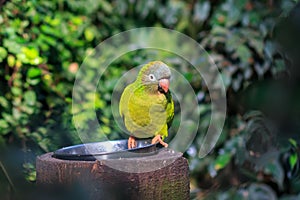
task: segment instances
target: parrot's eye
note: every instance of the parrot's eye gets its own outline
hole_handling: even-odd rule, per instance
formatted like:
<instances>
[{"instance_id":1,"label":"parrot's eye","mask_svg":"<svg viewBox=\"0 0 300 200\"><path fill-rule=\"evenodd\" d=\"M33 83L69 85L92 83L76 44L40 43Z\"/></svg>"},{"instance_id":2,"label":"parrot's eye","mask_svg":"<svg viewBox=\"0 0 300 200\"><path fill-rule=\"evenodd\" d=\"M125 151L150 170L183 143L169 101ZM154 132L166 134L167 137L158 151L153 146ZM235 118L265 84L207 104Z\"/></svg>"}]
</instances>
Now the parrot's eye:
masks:
<instances>
[{"instance_id":1,"label":"parrot's eye","mask_svg":"<svg viewBox=\"0 0 300 200\"><path fill-rule=\"evenodd\" d=\"M150 74L149 77L150 80L152 81L156 80L155 76L152 74Z\"/></svg>"}]
</instances>

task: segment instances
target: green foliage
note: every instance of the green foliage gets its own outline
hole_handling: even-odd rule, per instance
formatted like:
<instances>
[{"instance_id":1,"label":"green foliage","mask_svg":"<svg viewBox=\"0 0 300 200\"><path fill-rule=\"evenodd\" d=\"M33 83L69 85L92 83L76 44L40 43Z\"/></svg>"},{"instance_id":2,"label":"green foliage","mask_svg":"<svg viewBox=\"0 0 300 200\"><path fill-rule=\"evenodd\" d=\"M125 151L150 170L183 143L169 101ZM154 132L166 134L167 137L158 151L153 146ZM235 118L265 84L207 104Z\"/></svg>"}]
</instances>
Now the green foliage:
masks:
<instances>
[{"instance_id":1,"label":"green foliage","mask_svg":"<svg viewBox=\"0 0 300 200\"><path fill-rule=\"evenodd\" d=\"M228 114L226 124L215 150L201 160L197 157L203 136L209 125L211 115L210 96L202 79L196 76L197 72L186 62L180 59L174 54L162 51L142 51L130 52L115 60L105 72L97 87L97 94L81 92L83 103L72 110L72 91L76 73L85 57L93 54L93 48L112 35L132 28L150 26L170 28L184 33L196 40L208 51L220 70L228 95L241 91L259 80L277 77L286 70L283 59L277 52L277 45L273 39L273 29L279 16L287 16L297 1L287 0L262 1L240 0L210 1L206 0L190 1L154 1L142 0L138 1L104 0L72 1L63 0L43 1L10 0L0 7L0 12L0 147L5 148L16 146L29 154L33 151L36 155L69 145L81 143L72 120L81 121L87 131L93 119L93 109L96 108L97 119L103 127L97 133L91 132L89 136L91 141L101 141L104 136L114 140L124 137L115 122L111 112L111 97L114 87L121 76L131 68L151 60L159 59L167 62L176 69L180 70L193 87L198 98L201 117L198 134L185 156L189 157L192 179L196 179L196 188L203 183L199 176L209 177L215 182L219 183L217 178L231 168L239 168L242 174L248 178L245 188L234 187L225 192L216 192L215 199L246 199L245 194L249 194L250 199L257 199L257 195L269 199L276 194L267 184L275 184L279 193L299 193L299 179L296 175L299 169L299 141L294 138L288 138L282 146L280 141L271 137L273 131L272 127L259 112L251 112L243 118L239 113ZM89 59L90 69L82 76L85 82L92 83L101 61ZM25 176L28 181L35 181L34 165L31 160L25 160L23 166ZM175 117L173 125L176 129L180 122ZM155 41L159 38L143 38ZM113 49L107 49L107 53L113 53ZM94 87L86 83L85 88ZM294 189L288 190L287 185ZM289 199L288 195L281 198Z\"/></svg>"}]
</instances>

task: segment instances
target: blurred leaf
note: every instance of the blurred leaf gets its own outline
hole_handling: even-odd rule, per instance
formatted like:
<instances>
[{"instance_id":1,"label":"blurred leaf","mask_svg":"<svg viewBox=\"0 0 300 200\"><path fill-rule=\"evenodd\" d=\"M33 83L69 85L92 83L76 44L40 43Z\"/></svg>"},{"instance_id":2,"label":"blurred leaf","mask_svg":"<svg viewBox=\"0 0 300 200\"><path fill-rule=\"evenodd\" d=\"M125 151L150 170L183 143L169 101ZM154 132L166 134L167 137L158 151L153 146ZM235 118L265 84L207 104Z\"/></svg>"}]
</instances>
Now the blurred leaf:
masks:
<instances>
[{"instance_id":1,"label":"blurred leaf","mask_svg":"<svg viewBox=\"0 0 300 200\"><path fill-rule=\"evenodd\" d=\"M218 155L218 156L215 161L214 168L217 170L223 169L230 161L231 159L231 153L226 153L222 154Z\"/></svg>"},{"instance_id":2,"label":"blurred leaf","mask_svg":"<svg viewBox=\"0 0 300 200\"><path fill-rule=\"evenodd\" d=\"M21 50L25 55L28 59L36 59L34 58L38 57L39 54L37 50L33 48L22 47Z\"/></svg>"},{"instance_id":3,"label":"blurred leaf","mask_svg":"<svg viewBox=\"0 0 300 200\"><path fill-rule=\"evenodd\" d=\"M27 73L27 77L30 78L35 78L41 75L42 72L40 68L35 68L33 67L29 69Z\"/></svg>"},{"instance_id":4,"label":"blurred leaf","mask_svg":"<svg viewBox=\"0 0 300 200\"><path fill-rule=\"evenodd\" d=\"M95 37L92 29L91 28L87 28L84 32L84 35L87 41L92 41L94 38Z\"/></svg>"},{"instance_id":5,"label":"blurred leaf","mask_svg":"<svg viewBox=\"0 0 300 200\"><path fill-rule=\"evenodd\" d=\"M258 200L256 199L263 200L273 200L277 199L276 196L276 195L272 189L268 186L264 184L257 184L253 183L249 186L248 190L249 194L248 199L251 200Z\"/></svg>"},{"instance_id":6,"label":"blurred leaf","mask_svg":"<svg viewBox=\"0 0 300 200\"><path fill-rule=\"evenodd\" d=\"M298 161L298 154L296 153L294 153L290 155L289 159L289 163L291 167L291 170L293 170Z\"/></svg>"},{"instance_id":7,"label":"blurred leaf","mask_svg":"<svg viewBox=\"0 0 300 200\"><path fill-rule=\"evenodd\" d=\"M273 58L272 57L275 51L275 47L274 43L270 42L272 41L268 41L265 43L265 47L264 50L266 54L269 58Z\"/></svg>"},{"instance_id":8,"label":"blurred leaf","mask_svg":"<svg viewBox=\"0 0 300 200\"><path fill-rule=\"evenodd\" d=\"M43 60L40 56L39 58L39 53L37 49L33 48L23 47L21 49L21 53L17 54L17 58L20 60L24 63L28 63L33 65L37 65L42 63L43 61Z\"/></svg>"},{"instance_id":9,"label":"blurred leaf","mask_svg":"<svg viewBox=\"0 0 300 200\"><path fill-rule=\"evenodd\" d=\"M184 76L187 81L191 82L193 77L193 74L191 73L185 73Z\"/></svg>"},{"instance_id":10,"label":"blurred leaf","mask_svg":"<svg viewBox=\"0 0 300 200\"><path fill-rule=\"evenodd\" d=\"M0 106L3 108L7 108L5 109L9 108L9 104L7 99L2 96L0 96Z\"/></svg>"},{"instance_id":11,"label":"blurred leaf","mask_svg":"<svg viewBox=\"0 0 300 200\"><path fill-rule=\"evenodd\" d=\"M281 190L283 189L284 179L284 173L283 169L281 165L278 160L274 160L266 164L265 169L264 168L266 174L271 174L274 179L278 185Z\"/></svg>"},{"instance_id":12,"label":"blurred leaf","mask_svg":"<svg viewBox=\"0 0 300 200\"><path fill-rule=\"evenodd\" d=\"M229 27L230 27L236 24L240 20L241 16L240 10L234 6L230 6L226 20L226 26Z\"/></svg>"},{"instance_id":13,"label":"blurred leaf","mask_svg":"<svg viewBox=\"0 0 300 200\"><path fill-rule=\"evenodd\" d=\"M9 125L5 120L1 119L0 120L0 128L3 130L8 128L9 126ZM5 134L8 132L4 132L1 134Z\"/></svg>"},{"instance_id":14,"label":"blurred leaf","mask_svg":"<svg viewBox=\"0 0 300 200\"><path fill-rule=\"evenodd\" d=\"M9 67L13 67L15 65L16 61L14 56L13 55L9 55L7 59L7 62Z\"/></svg>"},{"instance_id":15,"label":"blurred leaf","mask_svg":"<svg viewBox=\"0 0 300 200\"><path fill-rule=\"evenodd\" d=\"M279 59L280 60L276 59L274 62L274 66L272 68L272 73L275 74L273 75L278 74L285 71L286 70L286 66L284 61Z\"/></svg>"},{"instance_id":16,"label":"blurred leaf","mask_svg":"<svg viewBox=\"0 0 300 200\"><path fill-rule=\"evenodd\" d=\"M248 47L244 45L240 45L237 49L236 51L237 55L241 60L244 63L248 63L248 62L251 57L251 53Z\"/></svg>"},{"instance_id":17,"label":"blurred leaf","mask_svg":"<svg viewBox=\"0 0 300 200\"><path fill-rule=\"evenodd\" d=\"M4 61L2 60L6 58L7 54L7 52L5 48L1 47L0 48L0 62Z\"/></svg>"},{"instance_id":18,"label":"blurred leaf","mask_svg":"<svg viewBox=\"0 0 300 200\"><path fill-rule=\"evenodd\" d=\"M15 96L19 96L23 93L22 92L21 88L16 87L12 87L11 90L12 94L14 94Z\"/></svg>"},{"instance_id":19,"label":"blurred leaf","mask_svg":"<svg viewBox=\"0 0 300 200\"><path fill-rule=\"evenodd\" d=\"M31 106L33 106L36 102L36 95L34 91L26 91L24 94L24 99L27 104Z\"/></svg>"},{"instance_id":20,"label":"blurred leaf","mask_svg":"<svg viewBox=\"0 0 300 200\"><path fill-rule=\"evenodd\" d=\"M4 39L3 42L4 45L3 46L7 48L9 52L15 54L19 53L21 49L21 45L14 41L9 39Z\"/></svg>"},{"instance_id":21,"label":"blurred leaf","mask_svg":"<svg viewBox=\"0 0 300 200\"><path fill-rule=\"evenodd\" d=\"M31 85L37 85L40 81L42 79L38 78L34 78L36 79L27 79L27 82Z\"/></svg>"},{"instance_id":22,"label":"blurred leaf","mask_svg":"<svg viewBox=\"0 0 300 200\"><path fill-rule=\"evenodd\" d=\"M251 40L249 40L249 43L251 47L255 48L255 49L260 56L263 56L263 51L264 45L263 41L260 40L255 38L251 38Z\"/></svg>"},{"instance_id":23,"label":"blurred leaf","mask_svg":"<svg viewBox=\"0 0 300 200\"><path fill-rule=\"evenodd\" d=\"M294 8L296 3L298 3L298 0L293 0L295 1L282 1L282 6L281 4L282 10L283 12L281 13L282 17L287 17L292 9Z\"/></svg>"},{"instance_id":24,"label":"blurred leaf","mask_svg":"<svg viewBox=\"0 0 300 200\"><path fill-rule=\"evenodd\" d=\"M227 51L231 52L232 51L236 50L237 49L241 46L243 41L241 39L237 34L228 34L228 37L225 44L226 44L226 47Z\"/></svg>"},{"instance_id":25,"label":"blurred leaf","mask_svg":"<svg viewBox=\"0 0 300 200\"><path fill-rule=\"evenodd\" d=\"M209 14L211 7L211 5L209 1L199 2L199 1L195 4L194 11L194 20L198 22L204 22L207 18Z\"/></svg>"},{"instance_id":26,"label":"blurred leaf","mask_svg":"<svg viewBox=\"0 0 300 200\"><path fill-rule=\"evenodd\" d=\"M231 84L231 80L232 82L231 78L232 77L227 74L223 72L222 71L221 77L222 75L222 79L224 83L226 88L228 88Z\"/></svg>"},{"instance_id":27,"label":"blurred leaf","mask_svg":"<svg viewBox=\"0 0 300 200\"><path fill-rule=\"evenodd\" d=\"M217 25L213 26L213 27L211 31L211 34L218 35L227 35L229 33L228 29L222 27Z\"/></svg>"},{"instance_id":28,"label":"blurred leaf","mask_svg":"<svg viewBox=\"0 0 300 200\"><path fill-rule=\"evenodd\" d=\"M26 178L28 181L32 181L32 182L36 180L36 173L34 165L31 163L24 163L23 165L24 171L26 174Z\"/></svg>"},{"instance_id":29,"label":"blurred leaf","mask_svg":"<svg viewBox=\"0 0 300 200\"><path fill-rule=\"evenodd\" d=\"M292 138L289 138L290 145L291 144L293 145L291 146L297 147L297 141Z\"/></svg>"},{"instance_id":30,"label":"blurred leaf","mask_svg":"<svg viewBox=\"0 0 300 200\"><path fill-rule=\"evenodd\" d=\"M40 30L44 33L54 36L58 38L62 37L61 36L60 32L56 31L56 29L50 26L46 25L42 25L40 28Z\"/></svg>"}]
</instances>

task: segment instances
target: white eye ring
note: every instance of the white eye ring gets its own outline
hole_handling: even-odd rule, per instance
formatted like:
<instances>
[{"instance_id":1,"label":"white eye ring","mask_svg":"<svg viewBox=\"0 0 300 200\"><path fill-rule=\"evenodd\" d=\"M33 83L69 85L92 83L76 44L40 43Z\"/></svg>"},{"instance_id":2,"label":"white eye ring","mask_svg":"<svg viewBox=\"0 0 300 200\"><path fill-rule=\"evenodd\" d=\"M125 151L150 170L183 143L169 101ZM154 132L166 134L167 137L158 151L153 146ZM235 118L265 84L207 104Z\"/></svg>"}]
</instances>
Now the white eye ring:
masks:
<instances>
[{"instance_id":1,"label":"white eye ring","mask_svg":"<svg viewBox=\"0 0 300 200\"><path fill-rule=\"evenodd\" d=\"M150 74L149 77L150 80L152 81L156 80L155 76L152 74Z\"/></svg>"}]
</instances>

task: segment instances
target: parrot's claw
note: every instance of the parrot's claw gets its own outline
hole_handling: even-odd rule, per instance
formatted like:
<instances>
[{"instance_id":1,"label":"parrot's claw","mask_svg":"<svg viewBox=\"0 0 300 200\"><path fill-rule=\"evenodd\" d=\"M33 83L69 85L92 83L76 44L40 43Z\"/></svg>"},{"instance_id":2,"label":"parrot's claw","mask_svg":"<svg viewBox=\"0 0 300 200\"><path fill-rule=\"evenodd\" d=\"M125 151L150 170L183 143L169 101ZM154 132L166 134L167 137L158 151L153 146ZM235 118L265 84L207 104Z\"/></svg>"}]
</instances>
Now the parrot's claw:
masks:
<instances>
[{"instance_id":1,"label":"parrot's claw","mask_svg":"<svg viewBox=\"0 0 300 200\"><path fill-rule=\"evenodd\" d=\"M134 137L132 136L130 136L128 140L128 149L131 149L136 147L136 141Z\"/></svg>"},{"instance_id":2,"label":"parrot's claw","mask_svg":"<svg viewBox=\"0 0 300 200\"><path fill-rule=\"evenodd\" d=\"M156 135L152 140L151 144L154 144L158 142L163 146L167 148L168 146L169 145L162 140L160 135Z\"/></svg>"}]
</instances>

